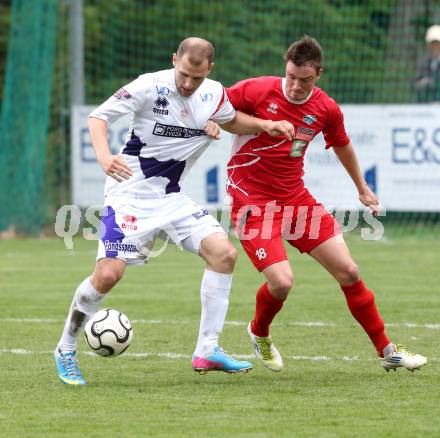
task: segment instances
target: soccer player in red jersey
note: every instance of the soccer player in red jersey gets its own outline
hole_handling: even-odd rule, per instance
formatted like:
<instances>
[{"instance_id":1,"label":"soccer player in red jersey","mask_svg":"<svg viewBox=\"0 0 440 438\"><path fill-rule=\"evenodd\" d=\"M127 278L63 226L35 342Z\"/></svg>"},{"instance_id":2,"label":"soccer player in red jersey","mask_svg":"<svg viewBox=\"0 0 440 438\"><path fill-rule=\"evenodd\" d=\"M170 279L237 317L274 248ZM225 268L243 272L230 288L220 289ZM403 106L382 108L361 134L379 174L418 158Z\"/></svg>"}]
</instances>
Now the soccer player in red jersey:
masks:
<instances>
[{"instance_id":1,"label":"soccer player in red jersey","mask_svg":"<svg viewBox=\"0 0 440 438\"><path fill-rule=\"evenodd\" d=\"M316 85L323 71L323 52L318 42L309 36L305 36L290 46L285 55L286 77L262 77L243 80L226 90L232 105L238 110L263 119L286 120L295 126L295 139L291 140L271 137L265 133L235 137L231 159L228 164L228 191L232 199L232 220L243 247L255 267L264 274L266 282L257 291L255 316L247 328L257 356L265 366L273 371L282 371L283 361L269 334L269 326L282 307L293 285L293 275L283 243L283 239L302 252L306 252L317 261L336 279L345 295L350 312L367 333L375 347L385 370L404 367L412 371L424 365L427 360L423 356L407 352L403 346L395 346L386 335L383 321L374 302L374 294L365 286L333 216L305 188L303 180L304 155L312 139L319 133L323 133L327 149L331 148L350 176L359 193L359 200L377 215L378 199L365 182L352 144L345 131L343 116L338 104Z\"/></svg>"}]
</instances>

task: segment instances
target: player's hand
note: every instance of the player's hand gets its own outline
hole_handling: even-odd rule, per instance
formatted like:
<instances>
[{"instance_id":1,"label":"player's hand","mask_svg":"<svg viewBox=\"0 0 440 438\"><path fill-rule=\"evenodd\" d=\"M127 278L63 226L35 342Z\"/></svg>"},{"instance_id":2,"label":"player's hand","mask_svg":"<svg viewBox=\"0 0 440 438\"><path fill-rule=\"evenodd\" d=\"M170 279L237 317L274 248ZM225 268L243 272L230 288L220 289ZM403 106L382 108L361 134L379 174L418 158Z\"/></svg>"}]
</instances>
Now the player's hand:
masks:
<instances>
[{"instance_id":1,"label":"player's hand","mask_svg":"<svg viewBox=\"0 0 440 438\"><path fill-rule=\"evenodd\" d=\"M267 133L272 136L285 136L289 141L293 139L295 135L295 131L294 127L290 122L286 121L278 121L266 120L263 126L263 130Z\"/></svg>"},{"instance_id":2,"label":"player's hand","mask_svg":"<svg viewBox=\"0 0 440 438\"><path fill-rule=\"evenodd\" d=\"M107 155L104 157L98 157L98 160L106 174L114 179L119 182L126 180L132 175L132 171L125 162L124 158L120 155Z\"/></svg>"},{"instance_id":3,"label":"player's hand","mask_svg":"<svg viewBox=\"0 0 440 438\"><path fill-rule=\"evenodd\" d=\"M211 120L207 120L209 121L205 124L204 129L208 137L209 137L216 140L220 140L221 136L220 133L220 129L219 125Z\"/></svg>"},{"instance_id":4,"label":"player's hand","mask_svg":"<svg viewBox=\"0 0 440 438\"><path fill-rule=\"evenodd\" d=\"M370 208L374 217L378 216L379 208L379 201L377 197L373 191L366 185L365 186L359 193L359 199L362 204Z\"/></svg>"}]
</instances>

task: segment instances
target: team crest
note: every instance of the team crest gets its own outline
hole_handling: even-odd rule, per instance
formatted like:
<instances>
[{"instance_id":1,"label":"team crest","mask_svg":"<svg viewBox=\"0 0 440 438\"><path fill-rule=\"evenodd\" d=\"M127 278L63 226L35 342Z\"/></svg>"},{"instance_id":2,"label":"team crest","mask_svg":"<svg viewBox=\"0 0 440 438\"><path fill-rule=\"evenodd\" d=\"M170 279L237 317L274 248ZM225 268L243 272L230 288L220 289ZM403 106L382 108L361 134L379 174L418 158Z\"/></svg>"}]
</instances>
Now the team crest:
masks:
<instances>
[{"instance_id":1,"label":"team crest","mask_svg":"<svg viewBox=\"0 0 440 438\"><path fill-rule=\"evenodd\" d=\"M213 97L213 94L211 93L206 93L204 94L200 94L200 97L203 102L208 102L212 101Z\"/></svg>"},{"instance_id":2,"label":"team crest","mask_svg":"<svg viewBox=\"0 0 440 438\"><path fill-rule=\"evenodd\" d=\"M303 118L304 122L309 125L312 125L317 120L317 116L315 115L305 115Z\"/></svg>"}]
</instances>

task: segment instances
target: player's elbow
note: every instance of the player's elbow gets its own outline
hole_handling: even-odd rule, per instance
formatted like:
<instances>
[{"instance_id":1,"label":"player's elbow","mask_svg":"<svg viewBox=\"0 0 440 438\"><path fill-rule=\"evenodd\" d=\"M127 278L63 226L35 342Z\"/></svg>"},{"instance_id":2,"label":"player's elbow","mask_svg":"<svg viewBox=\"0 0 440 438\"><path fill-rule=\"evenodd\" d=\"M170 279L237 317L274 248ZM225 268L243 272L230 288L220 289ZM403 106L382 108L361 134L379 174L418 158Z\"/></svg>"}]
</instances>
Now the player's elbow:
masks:
<instances>
[{"instance_id":1,"label":"player's elbow","mask_svg":"<svg viewBox=\"0 0 440 438\"><path fill-rule=\"evenodd\" d=\"M236 117L233 117L235 118L231 121L223 124L219 124L220 128L230 133L236 134L235 133L235 125Z\"/></svg>"}]
</instances>

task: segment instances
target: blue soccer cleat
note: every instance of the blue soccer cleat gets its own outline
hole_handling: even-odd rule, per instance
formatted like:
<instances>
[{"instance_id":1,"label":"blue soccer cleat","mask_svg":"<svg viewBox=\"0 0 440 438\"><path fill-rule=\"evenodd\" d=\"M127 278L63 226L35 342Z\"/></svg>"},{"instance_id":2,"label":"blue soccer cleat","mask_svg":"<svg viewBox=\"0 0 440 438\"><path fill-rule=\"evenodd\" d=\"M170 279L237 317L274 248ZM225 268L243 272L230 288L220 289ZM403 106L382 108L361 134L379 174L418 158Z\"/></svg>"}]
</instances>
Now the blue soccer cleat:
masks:
<instances>
[{"instance_id":1,"label":"blue soccer cleat","mask_svg":"<svg viewBox=\"0 0 440 438\"><path fill-rule=\"evenodd\" d=\"M194 371L204 374L210 371L222 371L228 373L246 373L252 370L252 363L245 361L240 361L233 358L224 352L220 347L216 347L213 352L213 353L206 357L202 357L193 355L192 360L192 366Z\"/></svg>"},{"instance_id":2,"label":"blue soccer cleat","mask_svg":"<svg viewBox=\"0 0 440 438\"><path fill-rule=\"evenodd\" d=\"M76 352L71 352L63 354L56 348L54 355L57 367L57 372L59 377L63 383L71 385L85 385L86 383L80 371L78 361L76 356Z\"/></svg>"}]
</instances>

